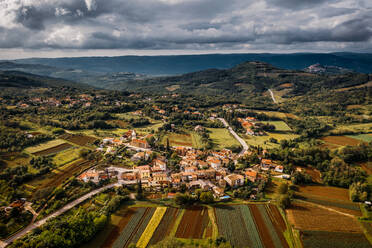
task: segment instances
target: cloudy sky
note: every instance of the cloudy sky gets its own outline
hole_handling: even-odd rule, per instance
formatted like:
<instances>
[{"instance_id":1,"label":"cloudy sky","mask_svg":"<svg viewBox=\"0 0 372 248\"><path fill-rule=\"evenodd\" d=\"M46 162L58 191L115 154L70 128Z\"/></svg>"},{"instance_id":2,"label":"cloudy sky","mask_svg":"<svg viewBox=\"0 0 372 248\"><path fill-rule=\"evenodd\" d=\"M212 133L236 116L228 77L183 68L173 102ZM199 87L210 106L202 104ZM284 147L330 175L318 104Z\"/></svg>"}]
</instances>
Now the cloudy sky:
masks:
<instances>
[{"instance_id":1,"label":"cloudy sky","mask_svg":"<svg viewBox=\"0 0 372 248\"><path fill-rule=\"evenodd\" d=\"M178 54L248 52L330 52L339 51L372 52L372 0L367 0L0 0L0 59L27 57L90 56L96 55L155 54Z\"/></svg>"}]
</instances>

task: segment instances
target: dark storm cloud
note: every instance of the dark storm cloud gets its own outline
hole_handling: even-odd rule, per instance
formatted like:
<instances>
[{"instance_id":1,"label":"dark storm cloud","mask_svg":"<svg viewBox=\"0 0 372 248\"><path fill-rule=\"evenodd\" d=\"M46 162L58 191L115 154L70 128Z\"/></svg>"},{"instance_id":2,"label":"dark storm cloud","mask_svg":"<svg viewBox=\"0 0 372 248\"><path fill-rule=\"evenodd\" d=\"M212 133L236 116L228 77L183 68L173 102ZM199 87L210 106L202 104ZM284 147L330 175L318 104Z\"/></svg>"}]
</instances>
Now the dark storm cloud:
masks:
<instances>
[{"instance_id":1,"label":"dark storm cloud","mask_svg":"<svg viewBox=\"0 0 372 248\"><path fill-rule=\"evenodd\" d=\"M125 0L3 0L0 4L0 37L0 48L18 47L36 49L46 48L59 49L69 48L84 49L208 49L229 48L233 49L270 47L281 48L286 45L292 49L302 47L307 48L312 43L321 43L331 49L338 46L354 48L358 46L371 50L372 24L371 2L358 0L230 0Z\"/></svg>"}]
</instances>

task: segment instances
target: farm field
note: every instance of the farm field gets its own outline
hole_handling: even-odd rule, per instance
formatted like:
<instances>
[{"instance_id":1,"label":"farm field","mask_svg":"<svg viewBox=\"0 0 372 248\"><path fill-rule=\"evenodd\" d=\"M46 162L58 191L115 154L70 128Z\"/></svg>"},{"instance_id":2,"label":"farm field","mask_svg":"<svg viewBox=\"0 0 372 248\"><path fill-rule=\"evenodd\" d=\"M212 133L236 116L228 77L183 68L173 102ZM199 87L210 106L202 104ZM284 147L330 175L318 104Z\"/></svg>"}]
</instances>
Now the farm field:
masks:
<instances>
[{"instance_id":1,"label":"farm field","mask_svg":"<svg viewBox=\"0 0 372 248\"><path fill-rule=\"evenodd\" d=\"M45 175L35 179L28 183L30 185L34 187L41 188L51 187L55 187L62 183L65 180L76 174L77 174L90 167L91 166L91 162L83 159L79 159L79 160L73 162L66 165L59 169L49 173Z\"/></svg>"},{"instance_id":2,"label":"farm field","mask_svg":"<svg viewBox=\"0 0 372 248\"><path fill-rule=\"evenodd\" d=\"M80 152L81 149L74 147L60 152L54 156L53 161L57 166L61 166L65 164L73 161L79 158L80 156L79 152Z\"/></svg>"},{"instance_id":3,"label":"farm field","mask_svg":"<svg viewBox=\"0 0 372 248\"><path fill-rule=\"evenodd\" d=\"M61 137L61 138L66 140L77 145L81 146L85 146L89 144L94 142L96 139L95 137L85 136L87 135L76 134L74 135L70 134L66 134L62 136Z\"/></svg>"},{"instance_id":4,"label":"farm field","mask_svg":"<svg viewBox=\"0 0 372 248\"><path fill-rule=\"evenodd\" d=\"M344 125L337 126L335 130L334 131L350 130L350 131L364 133L368 132L372 132L372 123L364 123L360 124L356 124Z\"/></svg>"},{"instance_id":5,"label":"farm field","mask_svg":"<svg viewBox=\"0 0 372 248\"><path fill-rule=\"evenodd\" d=\"M371 142L372 140L372 133L367 133L369 134L365 134L349 135L345 135L348 137L355 139L357 139L364 142Z\"/></svg>"},{"instance_id":6,"label":"farm field","mask_svg":"<svg viewBox=\"0 0 372 248\"><path fill-rule=\"evenodd\" d=\"M142 127L134 128L136 131L137 132L142 132L148 134L146 133L151 133L152 130L156 131L161 127L162 127L164 123L157 121L159 122L154 122L148 125Z\"/></svg>"},{"instance_id":7,"label":"farm field","mask_svg":"<svg viewBox=\"0 0 372 248\"><path fill-rule=\"evenodd\" d=\"M245 141L246 141L248 145L257 146L261 146L265 148L275 148L279 146L279 144L269 142L270 138L274 138L278 140L278 142L279 142L284 139L294 139L300 136L295 134L289 133L270 133L268 132L266 136L258 136L244 135L243 137Z\"/></svg>"},{"instance_id":8,"label":"farm field","mask_svg":"<svg viewBox=\"0 0 372 248\"><path fill-rule=\"evenodd\" d=\"M170 146L182 146L191 147L193 146L191 134L182 134L170 133L163 137L163 144L165 145L168 138Z\"/></svg>"},{"instance_id":9,"label":"farm field","mask_svg":"<svg viewBox=\"0 0 372 248\"><path fill-rule=\"evenodd\" d=\"M363 234L359 233L332 232L322 231L302 231L302 240L304 248L346 248L344 247L352 248L366 248L371 247L371 245Z\"/></svg>"},{"instance_id":10,"label":"farm field","mask_svg":"<svg viewBox=\"0 0 372 248\"><path fill-rule=\"evenodd\" d=\"M360 165L363 170L369 175L372 175L372 162L364 162L366 163L361 163Z\"/></svg>"},{"instance_id":11,"label":"farm field","mask_svg":"<svg viewBox=\"0 0 372 248\"><path fill-rule=\"evenodd\" d=\"M25 149L26 152L31 153L36 153L47 149L50 148L66 143L64 140L60 139L54 139L56 140L47 141L49 142L42 143L38 145L29 147Z\"/></svg>"},{"instance_id":12,"label":"farm field","mask_svg":"<svg viewBox=\"0 0 372 248\"><path fill-rule=\"evenodd\" d=\"M135 209L129 208L124 207L115 213L111 215L111 217L109 221L106 225L104 229L96 235L94 239L87 243L81 246L81 248L94 248L107 247L111 247L113 243L117 238L122 230L135 212Z\"/></svg>"},{"instance_id":13,"label":"farm field","mask_svg":"<svg viewBox=\"0 0 372 248\"><path fill-rule=\"evenodd\" d=\"M167 209L161 221L157 227L149 242L149 245L153 245L161 241L166 237L169 236L177 218L181 211L180 212L178 208L167 208Z\"/></svg>"},{"instance_id":14,"label":"farm field","mask_svg":"<svg viewBox=\"0 0 372 248\"><path fill-rule=\"evenodd\" d=\"M232 205L215 208L215 212L219 233L219 235L223 236L233 245L237 247L289 247L283 235L286 228L284 221L275 206L260 204L258 205L252 204L250 205Z\"/></svg>"},{"instance_id":15,"label":"farm field","mask_svg":"<svg viewBox=\"0 0 372 248\"><path fill-rule=\"evenodd\" d=\"M227 148L233 146L240 146L240 144L229 132L226 128L207 128L208 131L210 131L209 135L216 147L216 149L220 149Z\"/></svg>"},{"instance_id":16,"label":"farm field","mask_svg":"<svg viewBox=\"0 0 372 248\"><path fill-rule=\"evenodd\" d=\"M355 217L349 216L342 214L316 206L312 204L300 202L295 202L291 208L286 210L288 218L291 224L293 224L296 229L303 230L341 232L361 233L362 232L359 224Z\"/></svg>"},{"instance_id":17,"label":"farm field","mask_svg":"<svg viewBox=\"0 0 372 248\"><path fill-rule=\"evenodd\" d=\"M283 119L286 118L299 119L299 117L293 114L281 112L273 111L255 111L253 112L261 113L265 114L270 117L274 117Z\"/></svg>"},{"instance_id":18,"label":"farm field","mask_svg":"<svg viewBox=\"0 0 372 248\"><path fill-rule=\"evenodd\" d=\"M144 208L137 208L133 209L135 212L131 217L128 222L122 230L115 241L111 247L116 248L128 247L131 243L136 244L145 230L153 215L156 209L157 208L153 208L148 207ZM108 246L102 246L105 247L110 247Z\"/></svg>"},{"instance_id":19,"label":"farm field","mask_svg":"<svg viewBox=\"0 0 372 248\"><path fill-rule=\"evenodd\" d=\"M191 132L192 143L194 148L200 149L204 148L205 145L203 144L201 136L195 132Z\"/></svg>"},{"instance_id":20,"label":"farm field","mask_svg":"<svg viewBox=\"0 0 372 248\"><path fill-rule=\"evenodd\" d=\"M177 229L175 236L177 238L196 239L207 238L211 236L204 236L203 238L203 235L207 226L209 222L208 209L204 207L193 207L191 208L186 210Z\"/></svg>"},{"instance_id":21,"label":"farm field","mask_svg":"<svg viewBox=\"0 0 372 248\"><path fill-rule=\"evenodd\" d=\"M339 188L335 187L327 186L300 186L299 191L295 193L307 201L329 207L342 212L358 216L361 216L360 206L356 203L353 203L349 198L349 193L348 189Z\"/></svg>"},{"instance_id":22,"label":"farm field","mask_svg":"<svg viewBox=\"0 0 372 248\"><path fill-rule=\"evenodd\" d=\"M327 144L329 144L332 146L347 146L345 145L355 146L363 142L357 139L344 136L327 136L325 137L319 138Z\"/></svg>"},{"instance_id":23,"label":"farm field","mask_svg":"<svg viewBox=\"0 0 372 248\"><path fill-rule=\"evenodd\" d=\"M225 237L230 243L236 247L289 247L283 233L287 228L285 222L276 206L266 204L250 205L225 205L215 208L209 208L200 206L196 206L182 210L177 208L169 207L149 207L137 205L132 207L127 207L123 208L113 215L103 231L98 234L96 238L82 248L108 248L127 247L131 244L136 244L136 247L148 247L157 243L167 237L172 237L186 241L192 239L196 242L203 242L209 238L215 238L219 236Z\"/></svg>"},{"instance_id":24,"label":"farm field","mask_svg":"<svg viewBox=\"0 0 372 248\"><path fill-rule=\"evenodd\" d=\"M284 121L263 121L263 123L268 123L275 126L277 128L274 130L279 131L285 132L289 131L293 131L292 130Z\"/></svg>"},{"instance_id":25,"label":"farm field","mask_svg":"<svg viewBox=\"0 0 372 248\"><path fill-rule=\"evenodd\" d=\"M63 143L63 144L58 145L47 149L32 153L33 155L38 156L43 156L57 153L68 149L74 146L70 145L72 144L67 143Z\"/></svg>"}]
</instances>

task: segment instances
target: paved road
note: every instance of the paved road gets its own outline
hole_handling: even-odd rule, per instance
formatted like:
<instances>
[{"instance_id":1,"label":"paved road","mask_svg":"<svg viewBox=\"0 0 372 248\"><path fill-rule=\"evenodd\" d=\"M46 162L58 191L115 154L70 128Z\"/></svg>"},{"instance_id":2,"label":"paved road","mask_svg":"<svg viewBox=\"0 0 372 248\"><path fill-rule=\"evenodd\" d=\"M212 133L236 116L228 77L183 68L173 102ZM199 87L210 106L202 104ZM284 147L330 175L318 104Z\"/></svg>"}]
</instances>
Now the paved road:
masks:
<instances>
[{"instance_id":1,"label":"paved road","mask_svg":"<svg viewBox=\"0 0 372 248\"><path fill-rule=\"evenodd\" d=\"M12 242L20 238L37 227L39 227L46 223L46 222L52 218L54 218L64 213L79 204L97 194L109 188L111 188L117 186L121 186L121 184L119 183L113 183L92 191L81 197L69 203L62 208L58 210L52 214L48 216L43 219L31 224L21 231L17 233L11 237L3 241L0 241L0 246L1 248L5 247Z\"/></svg>"},{"instance_id":2,"label":"paved road","mask_svg":"<svg viewBox=\"0 0 372 248\"><path fill-rule=\"evenodd\" d=\"M271 89L268 89L269 92L274 103L278 103L277 102Z\"/></svg>"},{"instance_id":3,"label":"paved road","mask_svg":"<svg viewBox=\"0 0 372 248\"><path fill-rule=\"evenodd\" d=\"M226 121L224 118L218 118L224 125L224 126L228 128L229 131L242 146L243 148L241 152L240 151L239 156L241 156L247 151L249 147L245 141L236 134L236 133Z\"/></svg>"}]
</instances>

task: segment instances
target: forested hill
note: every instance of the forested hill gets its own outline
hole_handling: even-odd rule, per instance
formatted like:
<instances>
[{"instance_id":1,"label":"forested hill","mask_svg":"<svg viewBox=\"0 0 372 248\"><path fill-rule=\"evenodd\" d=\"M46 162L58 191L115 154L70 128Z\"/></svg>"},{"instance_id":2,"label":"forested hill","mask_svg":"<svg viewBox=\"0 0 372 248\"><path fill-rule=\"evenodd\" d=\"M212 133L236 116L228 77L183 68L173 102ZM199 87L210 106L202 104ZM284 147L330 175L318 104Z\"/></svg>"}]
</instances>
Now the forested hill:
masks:
<instances>
[{"instance_id":1,"label":"forested hill","mask_svg":"<svg viewBox=\"0 0 372 248\"><path fill-rule=\"evenodd\" d=\"M323 65L341 67L363 73L372 73L372 54L342 53L329 53L325 54L313 53L295 53L293 54L218 54L196 55L151 56L129 56L107 57L86 57L64 58L36 58L16 60L17 63L38 64L67 69L74 69L92 72L101 73L131 72L136 74L159 75L172 75L181 74L214 68L221 69L225 69L230 68L246 61L262 61L273 65L279 68L300 70L314 64L319 63Z\"/></svg>"},{"instance_id":2,"label":"forested hill","mask_svg":"<svg viewBox=\"0 0 372 248\"><path fill-rule=\"evenodd\" d=\"M91 87L87 85L69 81L67 80L37 75L18 71L0 71L0 87L15 87L19 88L42 87L68 87L77 88L83 89Z\"/></svg>"},{"instance_id":3,"label":"forested hill","mask_svg":"<svg viewBox=\"0 0 372 248\"><path fill-rule=\"evenodd\" d=\"M334 89L366 84L371 81L371 77L367 74L351 73L336 75L322 75L309 73L302 71L279 69L269 64L261 62L246 62L229 69L224 70L218 69L212 69L185 74L180 76L160 77L155 77L147 79L125 81L121 83L117 82L105 85L105 88L121 90L126 89L126 90L143 91L164 93L165 92L175 92L196 94L217 95L233 94L244 97L253 94L261 94L270 88L279 89L285 88L288 96L302 95L310 91L315 91L321 89Z\"/></svg>"}]
</instances>

